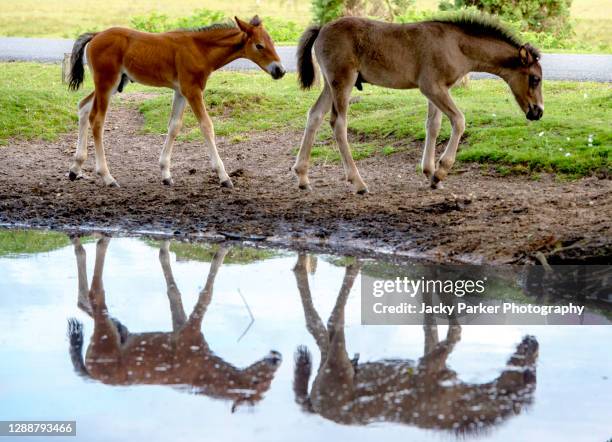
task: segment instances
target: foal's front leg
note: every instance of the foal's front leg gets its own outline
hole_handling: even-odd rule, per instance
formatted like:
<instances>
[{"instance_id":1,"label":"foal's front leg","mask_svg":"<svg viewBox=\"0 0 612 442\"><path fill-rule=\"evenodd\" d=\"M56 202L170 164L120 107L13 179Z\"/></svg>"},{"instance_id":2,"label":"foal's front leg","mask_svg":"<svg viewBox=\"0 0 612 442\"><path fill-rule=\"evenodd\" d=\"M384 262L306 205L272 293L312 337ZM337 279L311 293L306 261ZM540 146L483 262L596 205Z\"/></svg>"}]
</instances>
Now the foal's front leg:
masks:
<instances>
[{"instance_id":1,"label":"foal's front leg","mask_svg":"<svg viewBox=\"0 0 612 442\"><path fill-rule=\"evenodd\" d=\"M222 187L233 188L233 184L225 170L224 165L218 153L215 141L215 136L213 124L204 106L202 91L203 90L192 88L187 94L183 93L187 98L190 105L198 121L205 140L211 162L212 167L217 173Z\"/></svg>"},{"instance_id":2,"label":"foal's front leg","mask_svg":"<svg viewBox=\"0 0 612 442\"><path fill-rule=\"evenodd\" d=\"M431 188L437 188L440 182L444 180L454 163L460 139L465 129L465 119L463 115L456 106L452 99L448 90L437 86L427 87L422 86L421 90L433 104L445 114L450 119L452 127L451 137L444 152L438 162L437 167L431 179Z\"/></svg>"},{"instance_id":3,"label":"foal's front leg","mask_svg":"<svg viewBox=\"0 0 612 442\"><path fill-rule=\"evenodd\" d=\"M173 182L170 170L171 158L173 146L175 139L181 130L184 110L186 105L186 99L179 91L175 91L172 106L171 116L168 127L168 133L161 153L159 162L160 166L163 184L170 186Z\"/></svg>"},{"instance_id":4,"label":"foal's front leg","mask_svg":"<svg viewBox=\"0 0 612 442\"><path fill-rule=\"evenodd\" d=\"M92 109L94 98L94 92L93 92L79 102L78 106L79 126L79 131L77 144L77 148L72 166L70 168L68 177L71 181L82 177L82 167L86 160L88 155L87 146L89 123L89 117Z\"/></svg>"}]
</instances>

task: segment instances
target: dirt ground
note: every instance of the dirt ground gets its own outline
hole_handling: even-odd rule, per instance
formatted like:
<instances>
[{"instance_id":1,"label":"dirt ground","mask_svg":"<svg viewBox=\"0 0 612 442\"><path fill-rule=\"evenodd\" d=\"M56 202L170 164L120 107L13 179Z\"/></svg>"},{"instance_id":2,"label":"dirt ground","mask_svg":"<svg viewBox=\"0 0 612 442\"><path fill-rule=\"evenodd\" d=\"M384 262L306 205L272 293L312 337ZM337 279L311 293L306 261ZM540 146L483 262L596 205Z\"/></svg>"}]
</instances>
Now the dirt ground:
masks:
<instances>
[{"instance_id":1,"label":"dirt ground","mask_svg":"<svg viewBox=\"0 0 612 442\"><path fill-rule=\"evenodd\" d=\"M432 191L417 170L422 147L414 145L405 152L363 160L357 164L372 193L365 196L353 194L343 178L342 166L338 164L314 165L310 174L313 190L309 192L299 191L290 169L294 159L292 148L299 145L300 133L254 134L249 141L233 143L228 139L218 138L220 154L235 185L233 190L221 188L208 162L202 140L175 143L172 169L175 186L162 186L157 162L164 135L141 135L142 117L132 103L142 97L126 94L122 103L114 103L107 119L105 137L109 167L121 188L105 188L94 173L93 146L84 169L88 179L71 182L65 177L76 146L76 131L54 142L15 140L0 149L0 223L60 228L89 226L160 230L188 236L226 234L230 237L265 236L276 242L289 242L300 247L314 247L338 251L375 249L439 260L500 263L536 261L544 256L551 263L571 262L610 263L612 259L612 180L592 177L570 182L563 182L545 174L537 181L524 176L504 177L478 165L456 164L443 189Z\"/></svg>"}]
</instances>

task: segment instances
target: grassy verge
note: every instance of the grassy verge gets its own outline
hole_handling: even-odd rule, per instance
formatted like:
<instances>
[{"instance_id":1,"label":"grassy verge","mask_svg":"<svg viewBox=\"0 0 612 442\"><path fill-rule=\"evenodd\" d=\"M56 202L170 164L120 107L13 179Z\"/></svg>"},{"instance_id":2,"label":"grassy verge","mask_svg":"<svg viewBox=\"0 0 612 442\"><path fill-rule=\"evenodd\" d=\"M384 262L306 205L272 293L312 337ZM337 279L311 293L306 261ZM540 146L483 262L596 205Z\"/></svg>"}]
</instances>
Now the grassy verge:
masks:
<instances>
[{"instance_id":1,"label":"grassy verge","mask_svg":"<svg viewBox=\"0 0 612 442\"><path fill-rule=\"evenodd\" d=\"M612 119L612 84L545 82L544 87L546 110L544 119L537 122L528 122L515 103L506 85L499 80L472 81L467 89L454 89L453 96L466 115L467 129L458 160L493 164L503 173L542 171L560 173L569 176L583 176L603 170L609 173L611 164L612 134L609 123ZM276 82L263 73L237 73L219 72L212 76L205 95L206 104L213 119L217 133L236 145L247 138L254 131L303 131L307 110L315 101L319 91L302 92L297 87L294 74ZM90 82L80 93L69 93L59 80L59 66L24 63L10 63L0 65L0 147L13 137L54 139L59 134L76 128L75 105L91 88ZM421 143L425 135L426 99L417 91L395 91L367 85L360 102L351 106L349 127L354 156L358 159L374 155L391 155L403 149L414 148L414 141ZM144 132L165 134L171 103L171 92L158 89L159 95L142 103L139 107L145 118ZM319 161L338 161L339 157L328 125L324 123L312 155ZM201 137L192 113L187 110L182 138L197 139ZM449 125L445 118L440 140L449 139ZM129 85L126 91L152 90L141 86Z\"/></svg>"}]
</instances>

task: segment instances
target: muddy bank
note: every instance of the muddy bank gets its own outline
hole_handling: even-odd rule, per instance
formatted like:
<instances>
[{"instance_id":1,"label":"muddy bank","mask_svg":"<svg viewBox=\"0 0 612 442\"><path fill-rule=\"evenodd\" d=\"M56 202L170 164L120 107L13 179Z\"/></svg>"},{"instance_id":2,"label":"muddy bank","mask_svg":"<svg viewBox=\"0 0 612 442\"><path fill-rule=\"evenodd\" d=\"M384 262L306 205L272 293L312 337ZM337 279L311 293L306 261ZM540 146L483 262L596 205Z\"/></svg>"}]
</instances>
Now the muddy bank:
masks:
<instances>
[{"instance_id":1,"label":"muddy bank","mask_svg":"<svg viewBox=\"0 0 612 442\"><path fill-rule=\"evenodd\" d=\"M572 182L560 182L553 176L543 175L536 181L523 177L502 177L478 165L457 164L442 190L430 191L424 178L415 171L422 150L419 145L410 146L407 151L388 156L378 156L359 162L360 170L372 193L365 196L354 195L343 180L341 164L315 165L311 171L312 192L299 192L289 168L295 159L291 149L299 145L300 133L255 134L247 141L235 143L221 137L218 141L220 154L235 184L234 190L221 188L209 167L202 141L175 143L172 169L175 185L169 189L161 184L157 162L164 135L141 135L142 118L132 105L114 103L108 117L105 135L110 171L123 187L109 190L93 174L93 146L84 170L89 179L70 182L65 176L75 149L76 131L54 142L15 140L0 149L0 222L59 228L85 226L114 227L129 230L160 230L185 235L269 237L277 241L297 241L321 249L345 250L375 248L439 260L504 263L534 261L545 256L550 263L573 262L609 263L612 257L612 180L592 177Z\"/></svg>"}]
</instances>

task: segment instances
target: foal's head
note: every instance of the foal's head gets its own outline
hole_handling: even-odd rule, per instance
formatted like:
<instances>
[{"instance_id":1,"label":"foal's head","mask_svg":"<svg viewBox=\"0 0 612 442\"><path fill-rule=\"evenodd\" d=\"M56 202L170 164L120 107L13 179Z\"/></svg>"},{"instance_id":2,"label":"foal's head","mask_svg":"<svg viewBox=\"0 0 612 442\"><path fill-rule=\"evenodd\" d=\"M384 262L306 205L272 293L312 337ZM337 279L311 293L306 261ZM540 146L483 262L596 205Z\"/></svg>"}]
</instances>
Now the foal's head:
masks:
<instances>
[{"instance_id":1,"label":"foal's head","mask_svg":"<svg viewBox=\"0 0 612 442\"><path fill-rule=\"evenodd\" d=\"M263 398L264 393L268 391L277 370L281 364L282 360L281 354L277 351L271 350L265 358L240 371L240 376L232 381L231 389L228 392L228 396L234 399L232 410L233 413L240 404L248 404L253 405Z\"/></svg>"},{"instance_id":2,"label":"foal's head","mask_svg":"<svg viewBox=\"0 0 612 442\"><path fill-rule=\"evenodd\" d=\"M279 79L283 77L286 72L275 49L274 44L270 36L267 32L258 16L254 16L248 23L241 20L237 17L235 17L236 22L240 30L246 34L245 53L245 57L251 60L275 79Z\"/></svg>"},{"instance_id":3,"label":"foal's head","mask_svg":"<svg viewBox=\"0 0 612 442\"><path fill-rule=\"evenodd\" d=\"M518 50L518 57L512 60L512 68L510 73L506 79L521 109L525 112L527 119L532 120L538 120L543 116L544 108L542 93L542 69L539 60L540 56L538 51L528 44L521 46Z\"/></svg>"}]
</instances>

